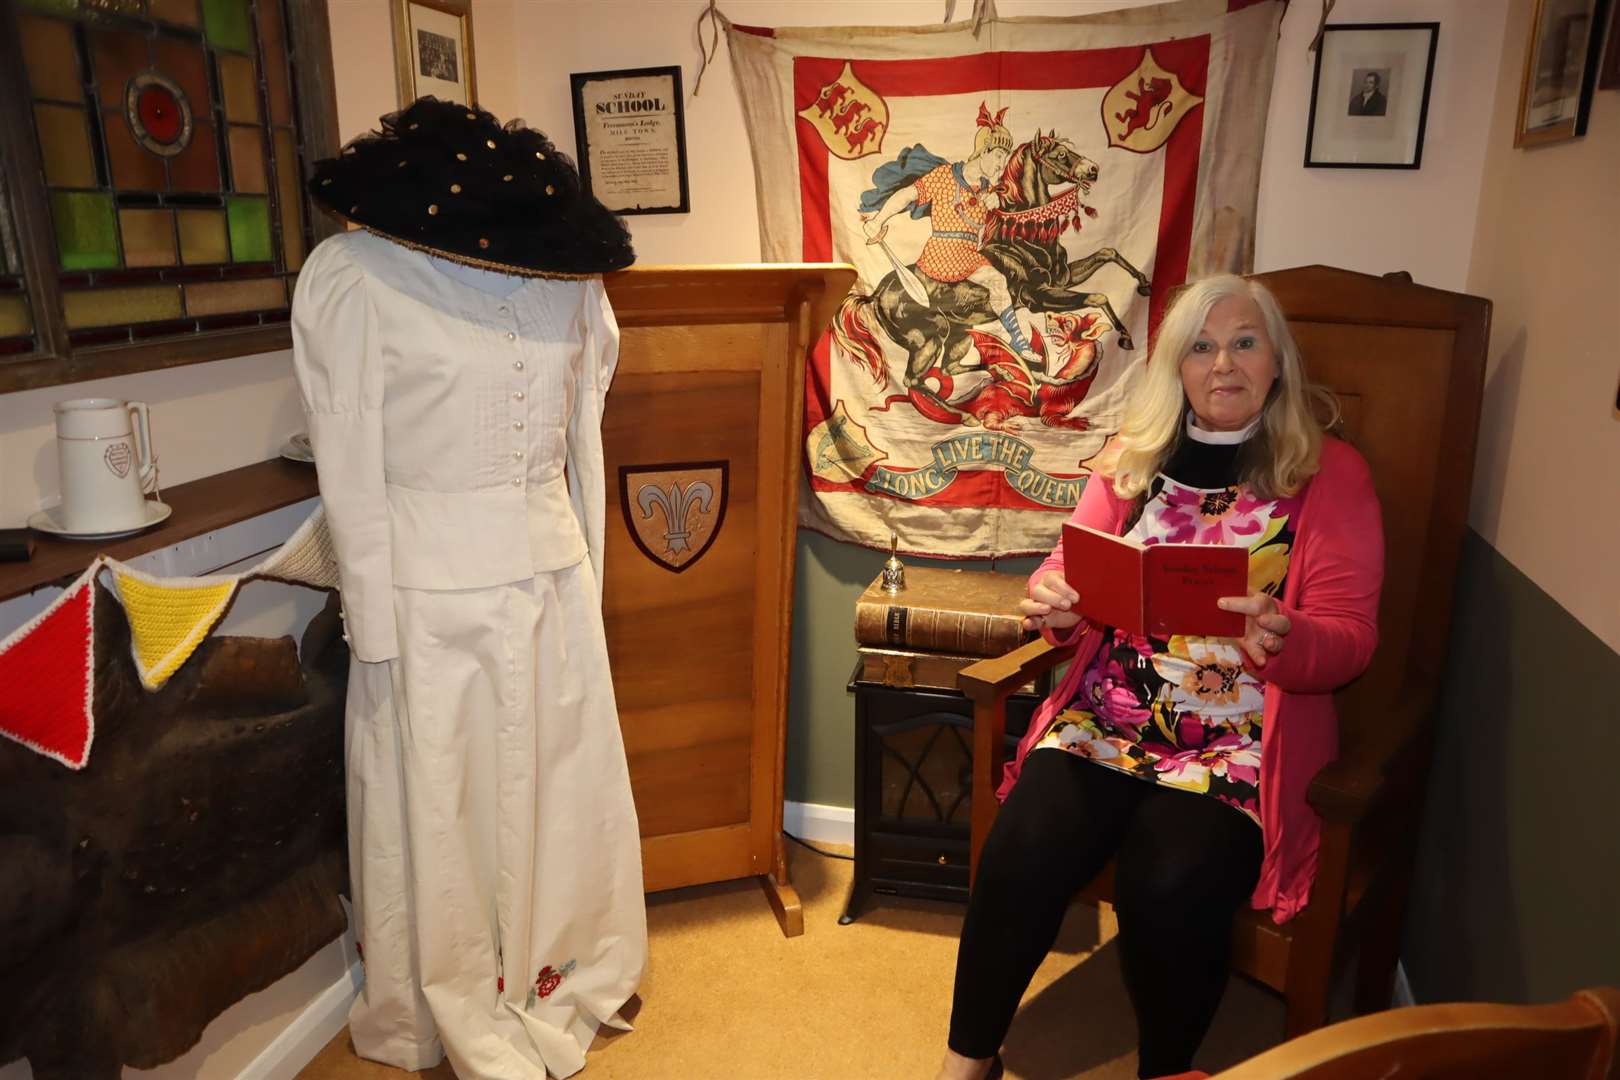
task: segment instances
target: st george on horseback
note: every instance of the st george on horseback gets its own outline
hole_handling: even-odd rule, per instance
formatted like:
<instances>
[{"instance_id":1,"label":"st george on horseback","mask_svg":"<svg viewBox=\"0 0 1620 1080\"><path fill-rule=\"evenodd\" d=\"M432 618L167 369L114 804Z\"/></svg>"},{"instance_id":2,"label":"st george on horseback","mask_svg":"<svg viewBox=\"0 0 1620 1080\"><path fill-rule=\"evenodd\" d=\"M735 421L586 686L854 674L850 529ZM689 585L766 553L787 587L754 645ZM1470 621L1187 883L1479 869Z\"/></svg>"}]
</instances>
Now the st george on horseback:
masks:
<instances>
[{"instance_id":1,"label":"st george on horseback","mask_svg":"<svg viewBox=\"0 0 1620 1080\"><path fill-rule=\"evenodd\" d=\"M888 382L882 351L872 326L907 351L905 388L972 423L967 413L941 398L925 381L933 369L956 376L970 367L971 328L982 328L1003 343L1035 385L1059 382L1046 369L1046 359L1030 345L1029 314L1094 308L1107 319L1124 350L1134 345L1105 294L1076 288L1106 264L1117 265L1136 279L1138 294L1150 294L1150 280L1112 248L1104 248L1071 262L1060 243L1062 234L1096 212L1079 201L1099 176L1098 166L1053 132L1017 146L1004 123L1005 107L993 116L981 102L972 156L953 164L917 145L903 149L897 159L878 167L860 205L868 243L882 245L893 266L871 294L850 293L834 322L834 339L883 386ZM931 234L914 264L905 267L884 242L890 219L908 209L913 218L929 217ZM1052 187L1072 185L1054 198Z\"/></svg>"}]
</instances>

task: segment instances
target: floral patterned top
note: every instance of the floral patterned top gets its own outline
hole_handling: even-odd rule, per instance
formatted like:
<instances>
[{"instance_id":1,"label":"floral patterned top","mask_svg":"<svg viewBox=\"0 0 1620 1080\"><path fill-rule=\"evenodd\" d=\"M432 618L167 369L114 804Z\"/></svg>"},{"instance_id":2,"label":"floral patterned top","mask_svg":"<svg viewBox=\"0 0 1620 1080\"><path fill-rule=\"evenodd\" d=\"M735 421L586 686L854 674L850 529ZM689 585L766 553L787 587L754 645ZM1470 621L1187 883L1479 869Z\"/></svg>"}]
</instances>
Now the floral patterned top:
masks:
<instances>
[{"instance_id":1,"label":"floral patterned top","mask_svg":"<svg viewBox=\"0 0 1620 1080\"><path fill-rule=\"evenodd\" d=\"M1057 712L1036 748L1058 748L1149 781L1207 794L1235 807L1259 824L1259 790L1263 685L1243 668L1241 648L1234 639L1175 635L1168 638L1140 636L1107 626L1102 642L1072 701ZM1188 434L1150 488L1142 513L1127 535L1144 544L1167 543L1244 544L1249 550L1250 590L1281 596L1300 498L1261 499L1238 482L1242 441L1253 430L1225 435L1189 427Z\"/></svg>"}]
</instances>

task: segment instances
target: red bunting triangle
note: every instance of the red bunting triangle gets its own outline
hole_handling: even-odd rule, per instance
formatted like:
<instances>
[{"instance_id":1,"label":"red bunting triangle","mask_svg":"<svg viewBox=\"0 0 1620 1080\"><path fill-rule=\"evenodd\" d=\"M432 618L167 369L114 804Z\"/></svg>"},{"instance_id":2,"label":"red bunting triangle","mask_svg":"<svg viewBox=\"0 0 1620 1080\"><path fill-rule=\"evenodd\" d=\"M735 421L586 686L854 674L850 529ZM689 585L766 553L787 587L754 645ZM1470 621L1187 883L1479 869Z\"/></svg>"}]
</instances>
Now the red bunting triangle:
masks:
<instances>
[{"instance_id":1,"label":"red bunting triangle","mask_svg":"<svg viewBox=\"0 0 1620 1080\"><path fill-rule=\"evenodd\" d=\"M93 709L93 661L94 579L100 568L99 560L44 611L0 643L0 734L78 771L87 763L94 734Z\"/></svg>"}]
</instances>

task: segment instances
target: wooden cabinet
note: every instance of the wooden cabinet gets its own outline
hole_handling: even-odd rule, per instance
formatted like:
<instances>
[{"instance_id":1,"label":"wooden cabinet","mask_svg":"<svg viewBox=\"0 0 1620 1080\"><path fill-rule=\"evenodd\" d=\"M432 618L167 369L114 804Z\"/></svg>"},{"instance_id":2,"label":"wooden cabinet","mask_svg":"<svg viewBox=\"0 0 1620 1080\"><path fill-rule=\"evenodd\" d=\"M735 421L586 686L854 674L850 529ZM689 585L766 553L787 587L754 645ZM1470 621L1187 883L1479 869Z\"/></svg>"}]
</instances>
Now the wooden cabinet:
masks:
<instances>
[{"instance_id":1,"label":"wooden cabinet","mask_svg":"<svg viewBox=\"0 0 1620 1080\"><path fill-rule=\"evenodd\" d=\"M863 654L848 685L855 697L855 867L851 892L840 924L849 924L862 913L874 893L966 902L969 885L973 716L972 702L957 690L916 685L898 686L872 680L879 673ZM1033 687L1008 697L1006 738L1009 753L1045 696ZM966 667L971 658L941 658L937 660Z\"/></svg>"},{"instance_id":2,"label":"wooden cabinet","mask_svg":"<svg viewBox=\"0 0 1620 1080\"><path fill-rule=\"evenodd\" d=\"M607 289L622 332L620 366L606 402L603 430L607 491L604 614L614 685L641 829L645 884L649 891L758 875L786 935L803 933L802 912L787 875L781 835L783 758L798 492L800 487L804 356L853 282L854 269L841 266L639 268L607 276Z\"/></svg>"}]
</instances>

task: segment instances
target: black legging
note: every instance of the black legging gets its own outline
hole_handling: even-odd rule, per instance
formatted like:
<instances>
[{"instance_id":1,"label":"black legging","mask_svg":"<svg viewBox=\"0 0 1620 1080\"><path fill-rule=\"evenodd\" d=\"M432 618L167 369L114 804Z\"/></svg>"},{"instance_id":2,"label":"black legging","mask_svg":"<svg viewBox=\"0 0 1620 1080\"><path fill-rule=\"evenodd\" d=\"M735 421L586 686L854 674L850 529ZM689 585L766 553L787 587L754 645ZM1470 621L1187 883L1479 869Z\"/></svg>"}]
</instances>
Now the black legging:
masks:
<instances>
[{"instance_id":1,"label":"black legging","mask_svg":"<svg viewBox=\"0 0 1620 1080\"><path fill-rule=\"evenodd\" d=\"M1116 910L1124 981L1138 1021L1140 1078L1189 1071L1193 1055L1208 1029L1228 978L1231 922L1257 881L1263 850L1260 828L1238 810L1207 796L1152 784L1052 748L1031 752L987 839L970 899L959 946L949 1046L964 1057L985 1058L998 1052L1026 987L1053 943L1072 896L1116 855Z\"/></svg>"}]
</instances>

